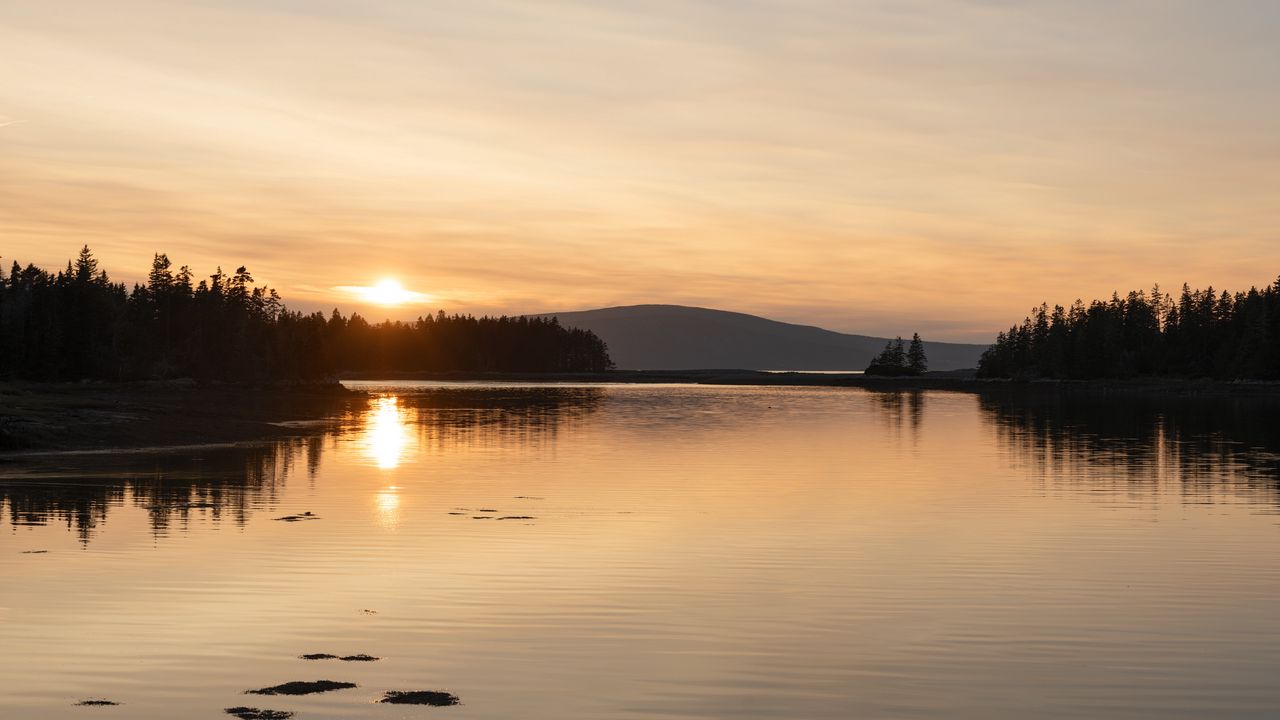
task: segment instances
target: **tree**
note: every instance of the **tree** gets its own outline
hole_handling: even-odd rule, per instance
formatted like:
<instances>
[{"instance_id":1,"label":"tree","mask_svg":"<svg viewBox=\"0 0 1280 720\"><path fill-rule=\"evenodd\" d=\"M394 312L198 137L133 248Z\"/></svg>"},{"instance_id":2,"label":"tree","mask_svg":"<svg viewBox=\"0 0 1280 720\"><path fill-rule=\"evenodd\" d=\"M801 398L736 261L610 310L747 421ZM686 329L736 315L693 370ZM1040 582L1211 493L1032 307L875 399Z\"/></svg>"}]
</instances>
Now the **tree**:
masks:
<instances>
[{"instance_id":1,"label":"tree","mask_svg":"<svg viewBox=\"0 0 1280 720\"><path fill-rule=\"evenodd\" d=\"M898 367L906 367L906 353L903 339L900 335L891 344L889 360L892 365Z\"/></svg>"},{"instance_id":2,"label":"tree","mask_svg":"<svg viewBox=\"0 0 1280 720\"><path fill-rule=\"evenodd\" d=\"M928 364L923 342L918 333L914 333L907 354L907 365L912 375L920 375L927 372Z\"/></svg>"},{"instance_id":3,"label":"tree","mask_svg":"<svg viewBox=\"0 0 1280 720\"><path fill-rule=\"evenodd\" d=\"M82 248L75 262L74 271L74 278L79 282L86 283L92 280L97 276L98 270L98 262L93 256L89 248L86 244Z\"/></svg>"},{"instance_id":4,"label":"tree","mask_svg":"<svg viewBox=\"0 0 1280 720\"><path fill-rule=\"evenodd\" d=\"M148 276L148 283L147 288L154 298L162 296L172 287L174 280L170 270L171 264L166 254L154 254L153 259L153 264Z\"/></svg>"}]
</instances>

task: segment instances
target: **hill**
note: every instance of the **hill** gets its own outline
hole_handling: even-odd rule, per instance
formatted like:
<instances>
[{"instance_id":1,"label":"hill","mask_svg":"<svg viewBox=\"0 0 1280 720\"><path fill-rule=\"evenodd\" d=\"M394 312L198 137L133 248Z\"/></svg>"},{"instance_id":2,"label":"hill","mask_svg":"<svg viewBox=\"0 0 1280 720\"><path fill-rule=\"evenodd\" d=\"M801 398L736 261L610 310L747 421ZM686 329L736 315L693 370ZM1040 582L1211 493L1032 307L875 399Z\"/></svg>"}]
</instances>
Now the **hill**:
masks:
<instances>
[{"instance_id":1,"label":"hill","mask_svg":"<svg viewBox=\"0 0 1280 720\"><path fill-rule=\"evenodd\" d=\"M619 369L670 370L725 368L764 370L861 370L885 347L885 338L840 333L816 327L785 323L747 314L675 305L637 305L573 312L551 313L565 325L591 330L607 343L610 355ZM986 345L925 342L931 370L975 368Z\"/></svg>"}]
</instances>

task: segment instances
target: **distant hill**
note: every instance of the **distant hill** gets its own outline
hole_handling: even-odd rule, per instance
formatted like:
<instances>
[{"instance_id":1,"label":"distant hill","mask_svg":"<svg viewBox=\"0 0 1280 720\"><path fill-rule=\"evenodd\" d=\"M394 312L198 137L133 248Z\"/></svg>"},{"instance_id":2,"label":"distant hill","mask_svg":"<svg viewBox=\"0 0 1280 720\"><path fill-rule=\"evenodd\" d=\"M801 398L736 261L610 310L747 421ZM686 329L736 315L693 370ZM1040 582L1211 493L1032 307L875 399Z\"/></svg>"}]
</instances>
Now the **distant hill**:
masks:
<instances>
[{"instance_id":1,"label":"distant hill","mask_svg":"<svg viewBox=\"0 0 1280 720\"><path fill-rule=\"evenodd\" d=\"M779 322L748 314L674 305L638 305L572 312L552 313L562 324L592 330L608 344L610 354L619 369L668 370L724 368L766 370L862 370L883 348L887 339L834 332L816 327ZM925 342L931 371L975 368L986 345Z\"/></svg>"}]
</instances>

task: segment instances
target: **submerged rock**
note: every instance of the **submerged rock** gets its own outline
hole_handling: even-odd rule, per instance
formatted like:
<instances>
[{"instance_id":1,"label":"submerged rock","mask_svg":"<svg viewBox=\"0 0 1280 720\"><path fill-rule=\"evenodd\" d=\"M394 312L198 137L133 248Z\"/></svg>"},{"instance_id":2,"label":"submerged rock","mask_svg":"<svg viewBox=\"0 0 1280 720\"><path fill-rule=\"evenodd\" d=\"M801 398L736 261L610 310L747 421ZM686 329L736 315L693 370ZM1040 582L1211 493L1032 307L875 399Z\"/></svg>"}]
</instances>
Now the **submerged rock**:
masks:
<instances>
[{"instance_id":1,"label":"submerged rock","mask_svg":"<svg viewBox=\"0 0 1280 720\"><path fill-rule=\"evenodd\" d=\"M303 513L295 515L289 515L272 519L279 521L292 522L319 519L314 513L308 511Z\"/></svg>"},{"instance_id":2,"label":"submerged rock","mask_svg":"<svg viewBox=\"0 0 1280 720\"><path fill-rule=\"evenodd\" d=\"M21 551L21 554L45 554L49 552L48 550L42 550L31 550Z\"/></svg>"},{"instance_id":3,"label":"submerged rock","mask_svg":"<svg viewBox=\"0 0 1280 720\"><path fill-rule=\"evenodd\" d=\"M294 716L294 712L244 707L225 708L226 713L237 717L243 720L287 720Z\"/></svg>"},{"instance_id":4,"label":"submerged rock","mask_svg":"<svg viewBox=\"0 0 1280 720\"><path fill-rule=\"evenodd\" d=\"M511 516L506 516L498 517L497 520L526 520L537 519L533 516L521 515L515 515Z\"/></svg>"},{"instance_id":5,"label":"submerged rock","mask_svg":"<svg viewBox=\"0 0 1280 720\"><path fill-rule=\"evenodd\" d=\"M118 702L104 699L86 699L80 701L75 704L77 706L117 706L122 704Z\"/></svg>"},{"instance_id":6,"label":"submerged rock","mask_svg":"<svg viewBox=\"0 0 1280 720\"><path fill-rule=\"evenodd\" d=\"M390 691L378 702L394 704L410 704L436 706L450 706L457 705L461 702L458 697L450 693L441 691Z\"/></svg>"},{"instance_id":7,"label":"submerged rock","mask_svg":"<svg viewBox=\"0 0 1280 720\"><path fill-rule=\"evenodd\" d=\"M273 695L303 695L359 687L354 683L326 680L316 681L293 681L270 687L246 691L246 694Z\"/></svg>"},{"instance_id":8,"label":"submerged rock","mask_svg":"<svg viewBox=\"0 0 1280 720\"><path fill-rule=\"evenodd\" d=\"M370 662L379 660L381 658L365 654L360 654L344 656L339 656L327 653L302 654L299 659L312 660L321 660L336 659L349 662Z\"/></svg>"}]
</instances>

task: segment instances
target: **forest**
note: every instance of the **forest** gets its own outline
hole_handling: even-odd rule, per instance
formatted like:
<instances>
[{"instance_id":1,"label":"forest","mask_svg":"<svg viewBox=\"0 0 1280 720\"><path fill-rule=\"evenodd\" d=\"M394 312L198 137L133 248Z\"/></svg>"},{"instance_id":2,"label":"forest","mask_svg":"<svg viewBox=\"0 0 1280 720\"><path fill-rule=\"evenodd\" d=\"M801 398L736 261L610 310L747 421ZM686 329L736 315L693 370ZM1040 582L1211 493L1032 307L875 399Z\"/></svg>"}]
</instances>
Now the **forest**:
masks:
<instances>
[{"instance_id":1,"label":"forest","mask_svg":"<svg viewBox=\"0 0 1280 720\"><path fill-rule=\"evenodd\" d=\"M982 356L978 370L979 377L1081 379L1148 377L1280 380L1280 280L1262 289L1251 288L1246 292L1218 292L1211 288L1193 290L1185 284L1178 295L1163 293L1157 285L1150 293L1135 290L1122 297L1115 293L1109 301L1096 300L1087 305L1078 299L1070 308L1042 304L1020 323L999 334L995 343Z\"/></svg>"},{"instance_id":2,"label":"forest","mask_svg":"<svg viewBox=\"0 0 1280 720\"><path fill-rule=\"evenodd\" d=\"M390 321L371 323L359 315L290 312L274 289L257 286L246 267L227 275L220 270L197 282L189 266L174 269L167 255L156 254L145 284L127 285L111 281L87 246L58 273L15 262L7 273L0 265L0 379L43 381L109 380L114 381L185 378L207 381L267 382L323 380L347 371L453 371L598 372L613 369L605 343L591 331L564 327L555 318L447 316L443 311L410 322Z\"/></svg>"}]
</instances>

